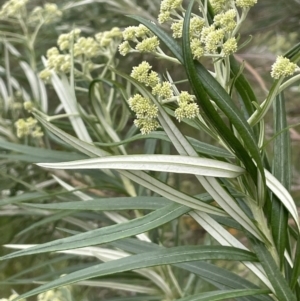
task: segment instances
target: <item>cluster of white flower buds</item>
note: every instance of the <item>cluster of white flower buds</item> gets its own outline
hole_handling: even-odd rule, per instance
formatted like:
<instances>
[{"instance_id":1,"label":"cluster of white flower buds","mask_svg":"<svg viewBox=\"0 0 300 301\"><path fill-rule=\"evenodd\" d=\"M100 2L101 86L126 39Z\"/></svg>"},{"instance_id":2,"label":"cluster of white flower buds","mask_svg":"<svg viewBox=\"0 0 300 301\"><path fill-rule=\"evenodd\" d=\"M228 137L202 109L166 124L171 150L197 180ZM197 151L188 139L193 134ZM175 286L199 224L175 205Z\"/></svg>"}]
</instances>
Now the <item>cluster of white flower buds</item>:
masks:
<instances>
[{"instance_id":1,"label":"cluster of white flower buds","mask_svg":"<svg viewBox=\"0 0 300 301\"><path fill-rule=\"evenodd\" d=\"M46 3L42 6L36 6L28 15L26 9L26 5L29 0L10 0L5 2L2 7L0 11L0 19L4 19L8 20L12 18L16 18L25 17L28 22L28 24L33 25L37 23L43 23L47 24L55 22L62 16L62 12L55 3Z\"/></svg>"},{"instance_id":2,"label":"cluster of white flower buds","mask_svg":"<svg viewBox=\"0 0 300 301\"><path fill-rule=\"evenodd\" d=\"M63 14L56 4L52 3L45 3L43 7L39 6L36 6L32 11L29 16L29 22L32 23L45 22L43 23L48 24L53 23L57 21L61 18Z\"/></svg>"},{"instance_id":3,"label":"cluster of white flower buds","mask_svg":"<svg viewBox=\"0 0 300 301\"><path fill-rule=\"evenodd\" d=\"M71 58L73 55L75 63L81 64L83 69L90 71L94 69L94 65L92 61L92 58L103 56L109 57L115 53L117 46L120 42L122 37L122 33L120 29L115 27L110 30L98 33L94 37L80 37L81 30L77 28L68 33L60 35L57 41L58 48L54 46L47 51L47 65L45 69L41 71L39 75L41 79L48 81L51 77L52 72L59 73L66 73L70 72L71 66Z\"/></svg>"},{"instance_id":4,"label":"cluster of white flower buds","mask_svg":"<svg viewBox=\"0 0 300 301\"><path fill-rule=\"evenodd\" d=\"M124 42L119 45L119 50L120 54L124 56L130 52L156 52L156 51L159 46L159 41L157 37L146 27L145 26L140 24L139 26L130 26L126 28L123 32L123 36ZM135 48L131 47L130 42L136 44Z\"/></svg>"},{"instance_id":5,"label":"cluster of white flower buds","mask_svg":"<svg viewBox=\"0 0 300 301\"><path fill-rule=\"evenodd\" d=\"M5 2L2 7L0 11L0 18L2 19L13 18L17 18L22 15L26 7L26 5L29 0L10 0L6 2Z\"/></svg>"},{"instance_id":6,"label":"cluster of white flower buds","mask_svg":"<svg viewBox=\"0 0 300 301\"><path fill-rule=\"evenodd\" d=\"M17 130L17 137L21 138L26 136L30 136L34 138L39 138L43 136L44 135L40 126L37 125L37 120L31 117L30 117L26 119L20 119L15 122L15 126Z\"/></svg>"},{"instance_id":7,"label":"cluster of white flower buds","mask_svg":"<svg viewBox=\"0 0 300 301\"><path fill-rule=\"evenodd\" d=\"M130 76L147 87L150 87L152 95L156 96L161 103L171 100L172 101L177 101L179 106L175 111L175 116L179 122L184 118L193 119L199 114L199 107L194 101L194 97L185 91L176 96L174 94L171 83L167 81L161 81L158 73L152 70L152 67L148 62L144 61L133 69ZM152 104L150 100L145 98L139 94L137 94L128 100L130 108L135 112L137 118L134 122L136 126L140 128L142 134L147 134L159 127L158 123L156 120L158 113L158 109L156 105Z\"/></svg>"},{"instance_id":8,"label":"cluster of white flower buds","mask_svg":"<svg viewBox=\"0 0 300 301\"><path fill-rule=\"evenodd\" d=\"M296 70L300 68L294 63L289 60L289 59L282 56L278 56L275 62L272 66L271 76L275 79L278 79L282 77L287 77L293 75Z\"/></svg>"}]
</instances>

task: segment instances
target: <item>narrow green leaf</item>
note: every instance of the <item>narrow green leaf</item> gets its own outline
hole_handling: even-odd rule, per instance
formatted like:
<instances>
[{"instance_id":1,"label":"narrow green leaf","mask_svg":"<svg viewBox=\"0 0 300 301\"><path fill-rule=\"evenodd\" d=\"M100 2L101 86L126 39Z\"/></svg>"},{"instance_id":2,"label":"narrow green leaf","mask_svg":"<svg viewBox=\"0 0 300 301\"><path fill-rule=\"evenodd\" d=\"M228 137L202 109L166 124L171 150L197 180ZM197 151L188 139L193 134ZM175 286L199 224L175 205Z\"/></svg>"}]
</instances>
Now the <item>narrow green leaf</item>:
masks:
<instances>
[{"instance_id":1,"label":"narrow green leaf","mask_svg":"<svg viewBox=\"0 0 300 301\"><path fill-rule=\"evenodd\" d=\"M145 216L123 223L105 227L79 234L69 237L53 241L39 245L23 250L18 251L0 258L2 260L13 258L21 256L35 254L55 251L85 247L105 243L143 233L166 223L190 211L190 208L181 205L171 204L155 211Z\"/></svg>"},{"instance_id":2,"label":"narrow green leaf","mask_svg":"<svg viewBox=\"0 0 300 301\"><path fill-rule=\"evenodd\" d=\"M284 54L284 57L286 57L290 59L291 61L296 62L299 60L300 56L300 41L299 43L295 45L289 50Z\"/></svg>"},{"instance_id":3,"label":"narrow green leaf","mask_svg":"<svg viewBox=\"0 0 300 301\"><path fill-rule=\"evenodd\" d=\"M72 212L70 211L61 211L57 213L56 213L41 219L40 220L36 222L32 222L28 227L23 228L23 230L19 232L16 236L21 237L26 233L30 231L32 231L37 228L41 229L41 226L48 224L53 224L54 222L64 220L64 218L72 214ZM34 212L31 211L31 214L34 215Z\"/></svg>"},{"instance_id":4,"label":"narrow green leaf","mask_svg":"<svg viewBox=\"0 0 300 301\"><path fill-rule=\"evenodd\" d=\"M127 210L138 209L155 210L161 208L167 205L171 204L171 202L164 198L160 197L147 197L140 196L136 197L127 197L105 198L95 198L86 202L75 201L73 202L53 203L47 204L35 204L23 203L24 206L43 209L58 210L72 210L76 211L87 210L99 210L103 211L118 210Z\"/></svg>"},{"instance_id":5,"label":"narrow green leaf","mask_svg":"<svg viewBox=\"0 0 300 301\"><path fill-rule=\"evenodd\" d=\"M157 179L144 172L140 171L119 171L119 173L133 181L170 200L190 207L191 208L201 210L213 214L222 215L226 214L221 210L217 208L210 205L199 202L199 200L181 192L163 183ZM66 142L79 151L91 157L100 157L109 155L107 152L92 145L76 138L59 129L59 128L49 123L39 116L35 114L36 119L37 119L48 129L60 138Z\"/></svg>"},{"instance_id":6,"label":"narrow green leaf","mask_svg":"<svg viewBox=\"0 0 300 301\"><path fill-rule=\"evenodd\" d=\"M220 148L213 145L202 142L194 138L190 137L186 137L186 138L191 144L198 153L208 155L214 157L230 158L234 158L234 156L229 152L225 149ZM100 143L98 142L94 144L97 145L104 147L109 147L116 146L129 143L138 140L147 139L157 139L165 141L170 141L170 139L165 132L159 131L154 131L147 135L145 135L139 134L119 142L111 143Z\"/></svg>"},{"instance_id":7,"label":"narrow green leaf","mask_svg":"<svg viewBox=\"0 0 300 301\"><path fill-rule=\"evenodd\" d=\"M294 256L294 260L293 264L294 264L293 268L292 273L290 284L291 289L293 289L294 290L298 282L300 275L300 234L298 234L296 249L295 255Z\"/></svg>"},{"instance_id":8,"label":"narrow green leaf","mask_svg":"<svg viewBox=\"0 0 300 301\"><path fill-rule=\"evenodd\" d=\"M76 134L81 140L91 143L92 140L82 119L79 115L77 106L77 102L75 94L70 85L69 81L65 75L61 75L61 79L57 74L53 72L51 78L52 84L63 106L66 113L71 116L68 117Z\"/></svg>"},{"instance_id":9,"label":"narrow green leaf","mask_svg":"<svg viewBox=\"0 0 300 301\"><path fill-rule=\"evenodd\" d=\"M35 295L45 291L87 279L128 271L154 266L201 260L211 260L215 259L224 260L247 261L256 261L257 259L253 253L235 248L214 246L182 246L178 247L170 248L157 251L139 254L108 262L96 265L91 268L84 269L67 275L43 285L20 296L15 300L18 300Z\"/></svg>"},{"instance_id":10,"label":"narrow green leaf","mask_svg":"<svg viewBox=\"0 0 300 301\"><path fill-rule=\"evenodd\" d=\"M109 156L101 158L89 159L70 162L56 163L38 163L37 165L48 168L65 169L113 169L136 170L148 170L165 172L182 173L200 175L211 177L219 177L230 178L239 176L245 172L243 168L229 163L212 159L178 155L150 155L137 155Z\"/></svg>"},{"instance_id":11,"label":"narrow green leaf","mask_svg":"<svg viewBox=\"0 0 300 301\"><path fill-rule=\"evenodd\" d=\"M124 297L112 298L106 299L106 301L160 301L162 300L162 296L148 296L143 295L145 296L128 297Z\"/></svg>"},{"instance_id":12,"label":"narrow green leaf","mask_svg":"<svg viewBox=\"0 0 300 301\"><path fill-rule=\"evenodd\" d=\"M273 161L273 174L288 191L291 184L291 160L290 137L288 131L284 131L274 140ZM274 240L279 255L281 266L283 266L284 258L284 253L287 247L288 237L287 231L288 223L288 213L281 201L274 196L273 195L272 202L271 223ZM287 125L285 105L284 95L282 93L277 96L273 105L274 123L274 134L275 134L283 130Z\"/></svg>"},{"instance_id":13,"label":"narrow green leaf","mask_svg":"<svg viewBox=\"0 0 300 301\"><path fill-rule=\"evenodd\" d=\"M47 94L46 90L45 85L36 73L29 65L28 63L24 61L20 61L20 63L19 63L25 74L29 83L34 101L38 102L38 103L44 113L48 111L48 103Z\"/></svg>"},{"instance_id":14,"label":"narrow green leaf","mask_svg":"<svg viewBox=\"0 0 300 301\"><path fill-rule=\"evenodd\" d=\"M253 240L253 248L268 277L274 288L276 297L281 301L297 301L295 296L292 292L287 283L285 278L284 278L274 260L264 244L256 240Z\"/></svg>"},{"instance_id":15,"label":"narrow green leaf","mask_svg":"<svg viewBox=\"0 0 300 301\"><path fill-rule=\"evenodd\" d=\"M265 171L267 181L267 185L271 191L275 194L280 201L286 208L289 212L293 218L298 228L298 233L300 230L299 217L297 208L294 201L292 197L288 191L271 173L266 170Z\"/></svg>"},{"instance_id":16,"label":"narrow green leaf","mask_svg":"<svg viewBox=\"0 0 300 301\"><path fill-rule=\"evenodd\" d=\"M47 162L68 161L78 160L86 158L87 157L81 154L63 151L57 151L49 149L45 149L36 147L29 146L5 141L1 139L0 142L0 149L11 150L9 151L17 152L27 156L24 156L24 160L31 162L38 162L35 160L39 160L39 162L42 160L46 160Z\"/></svg>"},{"instance_id":17,"label":"narrow green leaf","mask_svg":"<svg viewBox=\"0 0 300 301\"><path fill-rule=\"evenodd\" d=\"M256 96L249 83L245 77L244 78L243 74L239 74L239 65L233 55L231 55L230 58L231 73L235 78L234 84L239 94L242 98L243 99L244 107L246 108L248 116L247 118L253 114L255 110L255 108L252 102L258 103Z\"/></svg>"},{"instance_id":18,"label":"narrow green leaf","mask_svg":"<svg viewBox=\"0 0 300 301\"><path fill-rule=\"evenodd\" d=\"M194 262L192 263L185 263L173 264L177 267L188 271L197 275L206 281L212 284L221 290L230 289L258 289L258 287L244 278L223 268L221 268L212 264L204 262ZM143 253L158 250L164 247L149 242L141 241L137 239L128 238L110 243L115 247L122 249L122 250L136 254ZM274 300L268 296L260 296L258 297L249 297L239 298L242 300L253 301L261 300L270 301Z\"/></svg>"},{"instance_id":19,"label":"narrow green leaf","mask_svg":"<svg viewBox=\"0 0 300 301\"><path fill-rule=\"evenodd\" d=\"M236 298L246 296L250 296L264 294L269 294L270 292L269 290L263 289L245 289L241 290L235 290L215 291L205 293L201 293L196 295L190 296L184 298L176 299L178 301L216 301L223 300L231 298Z\"/></svg>"}]
</instances>

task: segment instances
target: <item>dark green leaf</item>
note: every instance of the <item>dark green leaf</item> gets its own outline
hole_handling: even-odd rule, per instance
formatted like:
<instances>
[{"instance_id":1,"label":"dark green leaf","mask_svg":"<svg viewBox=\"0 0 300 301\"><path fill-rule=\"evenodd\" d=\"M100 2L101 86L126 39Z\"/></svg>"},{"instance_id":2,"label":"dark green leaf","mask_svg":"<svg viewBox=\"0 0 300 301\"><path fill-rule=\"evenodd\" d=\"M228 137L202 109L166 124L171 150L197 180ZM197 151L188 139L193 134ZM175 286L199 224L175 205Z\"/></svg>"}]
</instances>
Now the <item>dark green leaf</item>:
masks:
<instances>
[{"instance_id":1,"label":"dark green leaf","mask_svg":"<svg viewBox=\"0 0 300 301\"><path fill-rule=\"evenodd\" d=\"M300 234L298 234L298 236L296 250L294 257L295 258L293 263L294 265L292 272L291 280L290 283L290 287L293 289L295 289L296 284L297 285L300 275ZM299 285L298 288L299 290Z\"/></svg>"},{"instance_id":2,"label":"dark green leaf","mask_svg":"<svg viewBox=\"0 0 300 301\"><path fill-rule=\"evenodd\" d=\"M266 274L272 285L274 289L274 292L278 300L283 301L297 301L295 296L292 292L287 283L286 280L281 273L276 263L271 255L265 245L257 240L253 240L253 248L258 258L264 269Z\"/></svg>"},{"instance_id":3,"label":"dark green leaf","mask_svg":"<svg viewBox=\"0 0 300 301\"><path fill-rule=\"evenodd\" d=\"M273 175L280 181L283 186L289 190L291 183L291 160L290 137L288 131L283 131L274 141ZM288 238L287 232L288 222L288 212L282 203L278 199L277 197L273 195L272 200L271 227L274 239L280 259L281 267L283 266L284 260L284 253L287 248ZM273 105L274 119L274 133L282 131L287 125L285 105L284 95L282 93L277 96Z\"/></svg>"}]
</instances>

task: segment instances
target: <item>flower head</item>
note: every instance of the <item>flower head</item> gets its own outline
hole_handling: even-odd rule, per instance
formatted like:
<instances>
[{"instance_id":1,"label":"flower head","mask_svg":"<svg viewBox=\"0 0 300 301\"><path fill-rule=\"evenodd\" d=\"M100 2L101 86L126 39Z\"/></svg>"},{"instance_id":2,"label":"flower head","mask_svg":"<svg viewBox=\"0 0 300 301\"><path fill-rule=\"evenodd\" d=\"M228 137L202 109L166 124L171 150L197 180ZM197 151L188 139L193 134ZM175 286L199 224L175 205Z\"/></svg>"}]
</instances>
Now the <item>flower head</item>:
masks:
<instances>
[{"instance_id":1,"label":"flower head","mask_svg":"<svg viewBox=\"0 0 300 301\"><path fill-rule=\"evenodd\" d=\"M123 34L123 39L126 40L134 40L132 41L136 40L136 34L137 26L130 26L128 27L123 31L122 36Z\"/></svg>"},{"instance_id":2,"label":"flower head","mask_svg":"<svg viewBox=\"0 0 300 301\"><path fill-rule=\"evenodd\" d=\"M25 120L26 119L20 119L14 123L17 130L17 136L20 138L30 135L35 138L44 136L43 135L43 131L42 133L41 127L37 126L37 120L31 117L30 117Z\"/></svg>"},{"instance_id":3,"label":"flower head","mask_svg":"<svg viewBox=\"0 0 300 301\"><path fill-rule=\"evenodd\" d=\"M137 119L133 121L136 127L140 128L141 133L144 135L148 134L160 127L159 123L154 119Z\"/></svg>"},{"instance_id":4,"label":"flower head","mask_svg":"<svg viewBox=\"0 0 300 301\"><path fill-rule=\"evenodd\" d=\"M236 20L235 22L236 15L236 11L233 9L231 9L227 11L226 12L215 15L214 20L214 24L217 25L221 26L225 31L232 31L236 26Z\"/></svg>"},{"instance_id":5,"label":"flower head","mask_svg":"<svg viewBox=\"0 0 300 301\"><path fill-rule=\"evenodd\" d=\"M222 49L224 54L227 56L231 54L236 52L237 50L237 42L235 38L234 37L229 39L228 39L223 45Z\"/></svg>"},{"instance_id":6,"label":"flower head","mask_svg":"<svg viewBox=\"0 0 300 301\"><path fill-rule=\"evenodd\" d=\"M172 22L171 29L173 32L173 37L176 38L181 38L182 36L183 23L184 19L177 21L173 23Z\"/></svg>"},{"instance_id":7,"label":"flower head","mask_svg":"<svg viewBox=\"0 0 300 301\"><path fill-rule=\"evenodd\" d=\"M152 91L153 95L156 95L165 99L171 98L173 95L172 87L170 83L170 82L165 81L161 83L159 83L153 87Z\"/></svg>"},{"instance_id":8,"label":"flower head","mask_svg":"<svg viewBox=\"0 0 300 301\"><path fill-rule=\"evenodd\" d=\"M208 28L208 30L207 34L204 39L205 49L207 53L216 53L217 51L218 46L222 43L225 33L223 29L216 29L211 26L211 27ZM203 38L203 32L206 34L205 30L204 32L203 30L202 33L201 38Z\"/></svg>"},{"instance_id":9,"label":"flower head","mask_svg":"<svg viewBox=\"0 0 300 301\"><path fill-rule=\"evenodd\" d=\"M191 45L191 50L194 59L200 59L204 54L204 49L201 42L198 38L194 38L191 40L190 47Z\"/></svg>"},{"instance_id":10,"label":"flower head","mask_svg":"<svg viewBox=\"0 0 300 301\"><path fill-rule=\"evenodd\" d=\"M161 2L160 9L162 11L169 11L174 10L178 8L182 5L182 0L164 0Z\"/></svg>"},{"instance_id":11,"label":"flower head","mask_svg":"<svg viewBox=\"0 0 300 301\"><path fill-rule=\"evenodd\" d=\"M29 0L10 0L6 2L5 2L2 7L0 13L0 18L4 18L5 19L9 17L17 18L17 17L21 15L28 1Z\"/></svg>"},{"instance_id":12,"label":"flower head","mask_svg":"<svg viewBox=\"0 0 300 301\"><path fill-rule=\"evenodd\" d=\"M292 75L296 71L297 65L289 60L289 59L282 56L278 56L275 62L272 66L271 76L276 79L278 79L281 77L286 77Z\"/></svg>"},{"instance_id":13,"label":"flower head","mask_svg":"<svg viewBox=\"0 0 300 301\"><path fill-rule=\"evenodd\" d=\"M225 10L226 9L226 5L228 2L228 0L210 0L210 4L211 4L213 9L215 13L218 13Z\"/></svg>"},{"instance_id":14,"label":"flower head","mask_svg":"<svg viewBox=\"0 0 300 301\"><path fill-rule=\"evenodd\" d=\"M128 100L129 105L132 110L136 113L136 117L138 117L134 120L134 124L139 128L140 128L142 134L148 134L159 127L159 123L157 122L156 118L158 115L158 108L156 105L152 104L150 100L146 98L145 98L139 94L136 94Z\"/></svg>"},{"instance_id":15,"label":"flower head","mask_svg":"<svg viewBox=\"0 0 300 301\"><path fill-rule=\"evenodd\" d=\"M78 29L75 29L70 32L65 34L61 34L58 39L57 43L61 51L67 50L70 48L72 39L74 41L76 41L78 39L81 32L81 30L77 28Z\"/></svg>"},{"instance_id":16,"label":"flower head","mask_svg":"<svg viewBox=\"0 0 300 301\"><path fill-rule=\"evenodd\" d=\"M199 17L192 17L190 21L190 35L193 36L199 37L204 26L205 26L205 20Z\"/></svg>"},{"instance_id":17,"label":"flower head","mask_svg":"<svg viewBox=\"0 0 300 301\"><path fill-rule=\"evenodd\" d=\"M93 38L89 37L85 38L86 37L80 37L76 43L74 45L74 57L81 56L79 55L84 55L88 58L96 57L98 55L99 51L99 46L97 42Z\"/></svg>"},{"instance_id":18,"label":"flower head","mask_svg":"<svg viewBox=\"0 0 300 301\"><path fill-rule=\"evenodd\" d=\"M186 91L182 91L179 96L178 98L178 102L179 106L175 111L175 115L176 119L180 122L182 119L186 118L191 119L196 117L199 113L199 109L198 105L194 102L194 97L187 92Z\"/></svg>"},{"instance_id":19,"label":"flower head","mask_svg":"<svg viewBox=\"0 0 300 301\"><path fill-rule=\"evenodd\" d=\"M147 83L148 81L148 73L151 69L152 67L148 62L144 61L143 62L138 65L139 66L134 67L131 73L131 77L132 77L138 81L142 83Z\"/></svg>"},{"instance_id":20,"label":"flower head","mask_svg":"<svg viewBox=\"0 0 300 301\"><path fill-rule=\"evenodd\" d=\"M128 41L125 41L119 45L118 49L121 55L124 56L128 54L132 49L132 47L130 45Z\"/></svg>"},{"instance_id":21,"label":"flower head","mask_svg":"<svg viewBox=\"0 0 300 301\"><path fill-rule=\"evenodd\" d=\"M137 118L147 118L151 119L156 118L158 113L158 109L157 106L151 103L150 100L143 97L139 94L136 94L128 100L129 105L132 110L136 113Z\"/></svg>"},{"instance_id":22,"label":"flower head","mask_svg":"<svg viewBox=\"0 0 300 301\"><path fill-rule=\"evenodd\" d=\"M145 38L152 34L150 30L145 26L141 24L135 29L135 34L137 38Z\"/></svg>"},{"instance_id":23,"label":"flower head","mask_svg":"<svg viewBox=\"0 0 300 301\"><path fill-rule=\"evenodd\" d=\"M163 11L159 13L158 17L158 21L161 25L162 24L170 20L171 20L170 12L168 11Z\"/></svg>"},{"instance_id":24,"label":"flower head","mask_svg":"<svg viewBox=\"0 0 300 301\"><path fill-rule=\"evenodd\" d=\"M50 79L52 74L50 69L46 68L40 72L39 75L39 76L43 81L48 82Z\"/></svg>"},{"instance_id":25,"label":"flower head","mask_svg":"<svg viewBox=\"0 0 300 301\"><path fill-rule=\"evenodd\" d=\"M152 36L154 37L147 38L143 40L136 45L136 50L140 51L141 52L154 52L159 45L159 41L157 37L156 36Z\"/></svg>"},{"instance_id":26,"label":"flower head","mask_svg":"<svg viewBox=\"0 0 300 301\"><path fill-rule=\"evenodd\" d=\"M122 34L121 30L117 27L115 27L110 30L111 31L106 31L98 33L95 36L96 41L100 44L101 47L105 47L109 46L114 39L120 39L122 38Z\"/></svg>"},{"instance_id":27,"label":"flower head","mask_svg":"<svg viewBox=\"0 0 300 301\"><path fill-rule=\"evenodd\" d=\"M236 0L236 6L238 7L245 8L249 8L253 6L257 3L257 0Z\"/></svg>"}]
</instances>

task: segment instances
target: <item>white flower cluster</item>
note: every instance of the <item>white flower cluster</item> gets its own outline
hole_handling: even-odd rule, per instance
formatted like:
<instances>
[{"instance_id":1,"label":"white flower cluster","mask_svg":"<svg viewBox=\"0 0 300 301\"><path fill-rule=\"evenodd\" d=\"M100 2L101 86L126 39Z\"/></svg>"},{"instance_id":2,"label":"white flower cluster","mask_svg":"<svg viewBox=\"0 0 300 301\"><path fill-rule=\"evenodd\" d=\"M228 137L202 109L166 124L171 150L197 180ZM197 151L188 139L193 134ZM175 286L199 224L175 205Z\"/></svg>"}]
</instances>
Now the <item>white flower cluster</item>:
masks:
<instances>
[{"instance_id":1,"label":"white flower cluster","mask_svg":"<svg viewBox=\"0 0 300 301\"><path fill-rule=\"evenodd\" d=\"M278 56L275 62L272 66L271 76L275 79L278 79L282 77L287 77L293 75L296 70L299 67L294 63L289 60L289 59L282 56Z\"/></svg>"},{"instance_id":2,"label":"white flower cluster","mask_svg":"<svg viewBox=\"0 0 300 301\"><path fill-rule=\"evenodd\" d=\"M31 117L30 117L26 119L20 119L14 123L17 130L17 137L21 138L26 136L30 136L34 138L39 138L43 136L44 135L40 126L37 125L37 120Z\"/></svg>"},{"instance_id":3,"label":"white flower cluster","mask_svg":"<svg viewBox=\"0 0 300 301\"><path fill-rule=\"evenodd\" d=\"M4 19L9 18L18 18L22 13L26 7L28 0L10 0L6 2L5 2L2 7L0 11L0 18Z\"/></svg>"},{"instance_id":4,"label":"white flower cluster","mask_svg":"<svg viewBox=\"0 0 300 301\"><path fill-rule=\"evenodd\" d=\"M61 18L63 13L59 9L57 5L53 3L45 3L43 7L39 6L36 6L32 11L29 16L29 23L33 24L36 23L43 22L47 24L53 23L57 21Z\"/></svg>"},{"instance_id":5,"label":"white flower cluster","mask_svg":"<svg viewBox=\"0 0 300 301\"><path fill-rule=\"evenodd\" d=\"M205 20L199 16L195 16L191 18L190 23L190 40L191 50L195 59L199 59L203 56L209 56L217 54L221 57L223 56L227 56L237 51L237 42L235 38L231 35L237 24L236 21L236 11L232 9L229 10L215 15L213 24L209 26L205 26ZM174 20L174 21L171 25L171 30L172 28L174 38L182 38L183 20L184 19Z\"/></svg>"},{"instance_id":6,"label":"white flower cluster","mask_svg":"<svg viewBox=\"0 0 300 301\"><path fill-rule=\"evenodd\" d=\"M96 34L95 37L84 37L80 36L81 30L77 28L68 33L62 34L59 37L57 41L58 48L54 46L47 51L47 66L39 75L41 79L47 81L51 78L51 74L53 71L57 73L66 73L70 72L71 66L71 56L73 56L76 63L81 64L83 69L90 71L95 67L91 59L96 57L103 56L109 57L113 55L122 37L122 31L116 27L109 31L101 32Z\"/></svg>"},{"instance_id":7,"label":"white flower cluster","mask_svg":"<svg viewBox=\"0 0 300 301\"><path fill-rule=\"evenodd\" d=\"M154 35L152 33L148 28L143 25L138 25L140 26L130 26L126 28L123 32L123 37L124 41L123 43L119 45L119 50L120 54L124 56L126 55L130 52L148 52L152 53L156 51L157 47L159 47L159 42L158 38ZM131 47L130 42L136 44L135 49Z\"/></svg>"}]
</instances>

